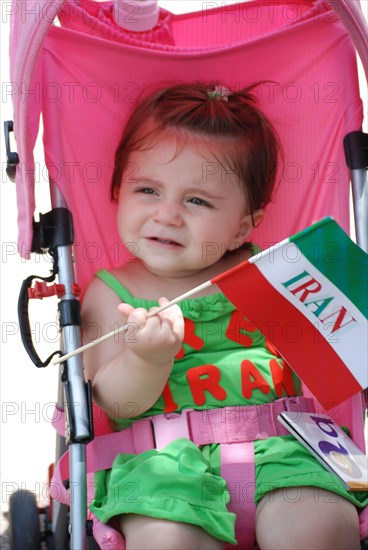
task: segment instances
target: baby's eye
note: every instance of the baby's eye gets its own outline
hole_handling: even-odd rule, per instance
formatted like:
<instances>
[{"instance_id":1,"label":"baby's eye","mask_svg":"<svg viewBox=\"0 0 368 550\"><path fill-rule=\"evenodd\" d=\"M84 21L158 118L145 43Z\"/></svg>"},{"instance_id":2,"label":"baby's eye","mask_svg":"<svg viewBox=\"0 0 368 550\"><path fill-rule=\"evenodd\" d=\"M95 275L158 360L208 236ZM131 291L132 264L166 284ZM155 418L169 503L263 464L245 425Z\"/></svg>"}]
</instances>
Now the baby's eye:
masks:
<instances>
[{"instance_id":1,"label":"baby's eye","mask_svg":"<svg viewBox=\"0 0 368 550\"><path fill-rule=\"evenodd\" d=\"M151 188L145 187L141 188L137 188L135 191L136 193L147 194L154 194L155 192L155 190Z\"/></svg>"},{"instance_id":2,"label":"baby's eye","mask_svg":"<svg viewBox=\"0 0 368 550\"><path fill-rule=\"evenodd\" d=\"M195 205L200 206L204 206L211 207L210 203L202 199L197 197L192 197L194 198L189 199L188 203L189 202Z\"/></svg>"}]
</instances>

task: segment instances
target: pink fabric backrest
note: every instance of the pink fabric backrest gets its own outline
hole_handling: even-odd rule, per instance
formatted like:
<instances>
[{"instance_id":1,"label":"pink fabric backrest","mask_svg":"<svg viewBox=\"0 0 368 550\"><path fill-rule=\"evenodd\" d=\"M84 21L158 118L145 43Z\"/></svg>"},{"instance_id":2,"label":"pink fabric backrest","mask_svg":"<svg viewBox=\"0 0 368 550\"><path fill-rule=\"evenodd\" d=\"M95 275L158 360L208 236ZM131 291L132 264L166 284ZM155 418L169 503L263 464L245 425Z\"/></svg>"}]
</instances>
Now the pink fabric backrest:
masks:
<instances>
[{"instance_id":1,"label":"pink fabric backrest","mask_svg":"<svg viewBox=\"0 0 368 550\"><path fill-rule=\"evenodd\" d=\"M269 102L288 102L290 109L268 109L280 112L279 125L290 125L290 133L286 128L282 135L296 133L301 114L309 123L302 140L304 145L305 135L318 134L316 148L324 153L307 152L306 161L301 165L295 151L297 144L289 148L285 176L287 190L299 190L291 193L290 202L303 204L307 196L306 189L311 188L309 205L317 198L321 203L329 196L329 208L308 207L300 218L300 207L286 209L276 232L274 210L259 236L260 244L273 241L304 225L307 219L321 217L328 209L346 229L347 225L346 188L334 185L337 169L339 182L346 177L344 170L323 142L327 135L336 138L330 127L334 118L339 132L357 128L360 123L356 78L350 74L355 71L350 41L326 1L275 2L276 11L266 3L258 2L252 6L239 4L237 15L232 14L232 7L210 10L206 9L218 3L206 3L203 13L172 17L172 23L176 46L160 49L128 47L101 41L93 35L97 32L92 24L89 37L53 28L42 51L42 46L54 16L66 0L14 0L12 7L11 57L13 96L15 111L15 130L21 162L17 172L19 223L19 247L22 255L28 258L32 234L34 168L32 152L37 131L41 102L58 104L62 101L56 88L58 82L65 99L79 100L75 95L77 81L87 110L93 106L96 125L102 120L102 134L108 126L113 131L102 143L110 148L115 146L115 135L111 120L117 125L124 119L124 112L145 85L164 75L168 78L222 78L236 84L259 78L274 79L277 84L262 90ZM357 0L331 1L331 5L349 30L367 69L367 28ZM85 85L101 77L101 71L92 71L90 64L104 68L107 89L101 80L101 98L97 97L98 89ZM70 169L76 175L73 157L66 166L52 158L54 172L61 168L65 173L57 180L70 178ZM53 55L62 59L61 67L41 78L42 68L53 71L48 51L58 45ZM93 255L91 246L84 254L94 265L83 274L81 281L87 279L98 262L98 252ZM79 150L78 156L88 174L87 183L93 185L92 166L86 163ZM111 112L111 100L124 103L117 119ZM328 181L320 197L316 189L323 179ZM333 101L340 104L340 113L335 115L331 108ZM80 45L85 56L82 68L77 51ZM119 257L118 245L113 242L111 254ZM309 118L310 104L315 102L315 117ZM100 119L101 107L103 102L108 117ZM61 109L54 111L54 118L68 114ZM335 76L339 68L343 74L343 83ZM59 150L55 158L63 158L64 151ZM321 117L322 102L328 111ZM280 194L280 203L285 205L284 194ZM58 141L57 135L52 133L49 139ZM79 126L81 118L76 117L75 127ZM325 127L324 139L319 131ZM73 68L74 56L79 61ZM96 162L103 168L98 155ZM349 106L345 114L343 104ZM102 255L102 263L109 259ZM305 185L299 185L302 177Z\"/></svg>"},{"instance_id":2,"label":"pink fabric backrest","mask_svg":"<svg viewBox=\"0 0 368 550\"><path fill-rule=\"evenodd\" d=\"M349 227L348 175L344 160L342 140L347 132L360 128L362 121L362 111L355 68L355 52L344 29L324 3L318 3L312 8L309 2L299 2L300 10L287 16L283 3L275 5L272 17L277 23L276 28L264 6L260 3L263 20L256 25L244 17L232 25L224 24L224 11L216 10L210 27L209 14L173 18L172 27L178 46L174 49L167 46L162 50L145 49L110 41L73 30L53 27L44 41L42 60L43 81L41 98L44 121L44 138L46 159L51 177L61 189L74 216L76 232L76 254L79 283L83 286L100 266L109 267L129 257L120 244L116 228L116 206L111 204L108 191L112 172L114 151L126 117L141 95L153 87L178 80L221 79L232 89L254 81L267 80L259 89L261 105L275 123L284 145L285 159L281 181L275 201L268 207L266 220L252 236L262 247L266 247L307 226L315 220L331 214L347 231ZM210 44L215 42L211 32L216 32L216 47ZM227 46L233 35L233 46Z\"/></svg>"},{"instance_id":3,"label":"pink fabric backrest","mask_svg":"<svg viewBox=\"0 0 368 550\"><path fill-rule=\"evenodd\" d=\"M11 33L10 42L11 77L11 93L14 105L15 134L21 162L17 169L17 191L18 203L19 249L22 257L29 257L32 238L32 219L35 206L33 187L35 178L34 169L33 150L38 128L39 116L41 107L40 94L48 96L51 91L50 86L43 84L39 73L42 69L42 59L36 64L38 55L55 15L66 0L13 0L10 10ZM361 11L359 0L328 0L332 8L327 8L327 2L318 0L313 7L310 1L293 2L280 9L290 41L286 47L288 51L292 51L293 65L309 56L309 48L320 49L325 67L330 63L324 50L325 40L317 45L314 39L319 37L313 33L305 35L304 30L300 36L307 37L302 57L297 58L298 47L294 50L295 29L298 33L300 24L309 19L309 32L314 27L325 25L325 30L330 32L334 24L333 9L348 30L363 63L364 70L368 73L367 36L367 25ZM262 0L253 8L240 4L238 15L234 16L226 9L207 11L208 6L215 3L206 3L204 13L173 17L174 36L179 42L184 41L188 46L190 59L194 56L200 57L204 66L208 65L208 54L198 44L198 38L203 36L206 43L214 40L214 34L232 26L231 34L227 29L227 42L221 47L233 51L252 40L262 48L265 38L258 19L259 10L264 8ZM328 86L327 79L321 80L314 75L308 86L316 86L310 90L318 101L328 101L327 95L331 92L330 100L334 99L334 88L320 90L319 86ZM280 92L289 100L298 98L298 91L290 86ZM184 54L182 44L169 50L170 56L183 58ZM97 59L95 55L96 41L91 36L89 55L85 60L87 65L89 58ZM66 48L63 63L68 64L73 53L74 41L70 48ZM272 34L278 34L278 23L270 10L268 18L274 26ZM285 48L285 40L274 42L275 52ZM244 67L233 64L230 52L230 67L234 67L238 75L240 66L244 75ZM259 55L251 49L251 67ZM73 88L75 81L65 81L64 92L68 92L68 82ZM182 72L183 64L179 62L177 66L179 77ZM340 69L344 69L345 58L340 60ZM319 172L313 161L310 170ZM292 176L289 170L286 179L291 180ZM281 54L279 62L279 67L284 62ZM334 52L338 55L341 50L339 46ZM129 70L130 62L126 63L125 70ZM316 54L311 52L311 63ZM36 90L39 83L38 94L30 91ZM128 95L130 90L125 87L124 91ZM93 25L89 32L95 34ZM215 63L215 68L219 69L221 65ZM236 37L230 36L234 29ZM61 82L59 73L56 82ZM332 86L337 81L329 80ZM55 101L55 96L46 100ZM216 76L222 76L217 69ZM321 176L316 173L315 180ZM332 171L334 165L328 165ZM125 86L130 81L124 80ZM149 71L148 78L153 76ZM287 82L292 82L290 77Z\"/></svg>"}]
</instances>

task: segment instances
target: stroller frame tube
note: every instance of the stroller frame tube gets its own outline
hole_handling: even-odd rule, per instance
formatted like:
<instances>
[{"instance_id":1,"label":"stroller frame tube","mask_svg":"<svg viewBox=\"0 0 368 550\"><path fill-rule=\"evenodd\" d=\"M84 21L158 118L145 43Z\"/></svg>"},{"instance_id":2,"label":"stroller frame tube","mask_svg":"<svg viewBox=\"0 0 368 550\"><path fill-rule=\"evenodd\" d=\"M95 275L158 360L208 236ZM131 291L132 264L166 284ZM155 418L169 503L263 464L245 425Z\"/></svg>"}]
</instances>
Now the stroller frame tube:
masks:
<instances>
[{"instance_id":1,"label":"stroller frame tube","mask_svg":"<svg viewBox=\"0 0 368 550\"><path fill-rule=\"evenodd\" d=\"M87 514L86 450L85 446L93 437L92 419L88 388L84 380L82 358L81 356L76 356L69 359L61 368L61 380L64 386L59 398L64 399L66 416L66 443L69 447L69 461L70 477L69 481L70 497L70 522L69 526L70 538L70 546L72 550L86 550L87 546L86 518ZM63 306L69 302L77 301L72 291L75 281L72 245L57 246L56 251L59 283L65 286L65 295L61 297L59 304L61 331L61 346L64 353L70 353L81 345L80 323L70 320L63 321ZM50 180L50 193L52 206L65 207L65 202L58 188Z\"/></svg>"},{"instance_id":2,"label":"stroller frame tube","mask_svg":"<svg viewBox=\"0 0 368 550\"><path fill-rule=\"evenodd\" d=\"M351 180L354 212L354 216L357 242L362 249L363 250L368 253L368 219L367 215L368 209L368 191L366 171L365 168L359 168L357 169L351 169Z\"/></svg>"},{"instance_id":3,"label":"stroller frame tube","mask_svg":"<svg viewBox=\"0 0 368 550\"><path fill-rule=\"evenodd\" d=\"M73 407L73 417L68 420L73 422L71 440L77 442L89 439L89 428L88 407L83 371L82 361L81 357L73 357L68 360L66 368L62 369L62 379L70 385L69 394L71 401L66 404ZM59 305L61 305L63 301L76 299L68 290L74 282L73 262L71 246L58 247L59 282L65 286L66 292ZM81 346L80 327L74 325L62 326L62 345L64 353L68 353Z\"/></svg>"},{"instance_id":4,"label":"stroller frame tube","mask_svg":"<svg viewBox=\"0 0 368 550\"><path fill-rule=\"evenodd\" d=\"M86 450L84 444L73 443L70 447L70 519L71 550L85 550L87 547L86 521L87 501L87 496L86 491L87 487L86 480Z\"/></svg>"},{"instance_id":5,"label":"stroller frame tube","mask_svg":"<svg viewBox=\"0 0 368 550\"><path fill-rule=\"evenodd\" d=\"M68 529L65 528L68 524L68 515L69 513L66 505L58 500L54 499L52 503L52 522L53 550L64 550L68 547L70 538ZM67 450L66 447L65 438L61 435L57 434L56 441L56 450L55 457L57 462ZM58 383L58 394L57 403L61 410L63 406L64 399L63 394L64 394L62 385Z\"/></svg>"},{"instance_id":6,"label":"stroller frame tube","mask_svg":"<svg viewBox=\"0 0 368 550\"><path fill-rule=\"evenodd\" d=\"M66 416L67 420L66 433L66 438L69 449L70 481L70 526L71 546L72 550L85 550L87 546L86 525L87 501L86 466L86 452L85 445L90 439L90 430L89 407L83 373L82 357L73 357L67 362L67 366L61 369L61 379L64 384L64 397L66 405ZM58 247L59 282L69 289L74 281L73 259L71 246ZM74 325L62 326L62 349L66 354L80 346L80 327ZM67 292L61 299L61 301L70 299L72 295Z\"/></svg>"}]
</instances>

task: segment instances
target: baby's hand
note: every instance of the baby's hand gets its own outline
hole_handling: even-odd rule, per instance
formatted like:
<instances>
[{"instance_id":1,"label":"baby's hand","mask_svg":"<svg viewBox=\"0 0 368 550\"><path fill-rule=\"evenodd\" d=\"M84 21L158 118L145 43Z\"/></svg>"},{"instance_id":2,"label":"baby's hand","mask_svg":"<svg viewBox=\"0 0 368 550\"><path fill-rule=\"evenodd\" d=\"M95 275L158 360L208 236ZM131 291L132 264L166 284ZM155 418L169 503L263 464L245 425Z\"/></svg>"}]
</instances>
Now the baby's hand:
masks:
<instances>
[{"instance_id":1,"label":"baby's hand","mask_svg":"<svg viewBox=\"0 0 368 550\"><path fill-rule=\"evenodd\" d=\"M158 314L148 318L148 314L158 309L157 307L151 309L149 312L142 308L135 309L130 305L123 303L118 306L118 310L124 315L126 323L132 324L132 327L137 330L129 331L125 340L125 346L142 359L153 364L158 365L165 364L173 360L175 356L180 350L184 335L184 320L180 308L176 305L171 306L167 309ZM160 298L159 302L161 306L168 303L167 298Z\"/></svg>"}]
</instances>

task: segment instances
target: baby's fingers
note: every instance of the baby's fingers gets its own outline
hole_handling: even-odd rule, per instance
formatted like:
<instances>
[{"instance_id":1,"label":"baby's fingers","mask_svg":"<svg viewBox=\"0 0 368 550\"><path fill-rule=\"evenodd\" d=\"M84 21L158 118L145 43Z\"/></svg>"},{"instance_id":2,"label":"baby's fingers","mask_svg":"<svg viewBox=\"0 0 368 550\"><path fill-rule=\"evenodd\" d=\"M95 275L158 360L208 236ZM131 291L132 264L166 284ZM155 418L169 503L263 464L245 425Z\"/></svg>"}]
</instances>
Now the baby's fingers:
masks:
<instances>
[{"instance_id":1,"label":"baby's fingers","mask_svg":"<svg viewBox=\"0 0 368 550\"><path fill-rule=\"evenodd\" d=\"M134 309L132 306L126 303L122 303L118 305L118 311L123 314L126 319L127 319Z\"/></svg>"},{"instance_id":2,"label":"baby's fingers","mask_svg":"<svg viewBox=\"0 0 368 550\"><path fill-rule=\"evenodd\" d=\"M127 304L123 303L118 306L118 310L124 315L125 319L125 323L130 325L134 325L138 331L145 327L147 320L147 311L143 308L135 308Z\"/></svg>"},{"instance_id":3,"label":"baby's fingers","mask_svg":"<svg viewBox=\"0 0 368 550\"><path fill-rule=\"evenodd\" d=\"M184 321L183 317L182 312L178 305L174 304L161 312L161 318L166 320L170 322L173 330L179 337L182 340L184 336ZM159 300L160 307L161 306L165 305L170 302L167 299L167 298L162 297Z\"/></svg>"}]
</instances>

